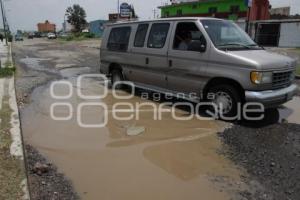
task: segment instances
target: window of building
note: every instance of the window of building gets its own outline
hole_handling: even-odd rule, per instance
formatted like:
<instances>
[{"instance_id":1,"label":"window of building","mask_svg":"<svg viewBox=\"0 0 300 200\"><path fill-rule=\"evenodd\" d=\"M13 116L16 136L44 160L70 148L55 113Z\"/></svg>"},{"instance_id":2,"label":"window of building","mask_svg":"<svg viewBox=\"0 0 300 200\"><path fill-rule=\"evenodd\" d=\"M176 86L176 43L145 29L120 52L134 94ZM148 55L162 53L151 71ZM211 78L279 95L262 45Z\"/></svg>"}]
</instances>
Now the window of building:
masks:
<instances>
[{"instance_id":1,"label":"window of building","mask_svg":"<svg viewBox=\"0 0 300 200\"><path fill-rule=\"evenodd\" d=\"M240 10L240 6L236 5L230 7L230 12L233 13L238 13Z\"/></svg>"},{"instance_id":2,"label":"window of building","mask_svg":"<svg viewBox=\"0 0 300 200\"><path fill-rule=\"evenodd\" d=\"M112 28L109 38L107 46L108 49L112 51L127 51L131 32L131 28L129 27L121 27L117 28Z\"/></svg>"},{"instance_id":3,"label":"window of building","mask_svg":"<svg viewBox=\"0 0 300 200\"><path fill-rule=\"evenodd\" d=\"M163 48L165 45L166 40L168 35L170 24L168 23L155 23L157 24L153 24L149 35L148 44L148 48Z\"/></svg>"},{"instance_id":4,"label":"window of building","mask_svg":"<svg viewBox=\"0 0 300 200\"><path fill-rule=\"evenodd\" d=\"M182 10L180 9L178 10L177 11L177 16L182 16Z\"/></svg>"},{"instance_id":5,"label":"window of building","mask_svg":"<svg viewBox=\"0 0 300 200\"><path fill-rule=\"evenodd\" d=\"M217 7L210 7L209 9L209 13L212 14L218 13L217 12Z\"/></svg>"},{"instance_id":6,"label":"window of building","mask_svg":"<svg viewBox=\"0 0 300 200\"><path fill-rule=\"evenodd\" d=\"M143 47L145 42L146 37L149 25L150 24L140 24L138 27L135 37L134 46L137 47Z\"/></svg>"},{"instance_id":7,"label":"window of building","mask_svg":"<svg viewBox=\"0 0 300 200\"><path fill-rule=\"evenodd\" d=\"M178 23L177 26L173 44L173 49L177 50L186 51L194 51L189 49L191 49L192 46L193 48L194 49L199 49L194 47L196 46L194 45L199 45L199 48L201 44L206 44L206 42L205 38L202 33L196 25L195 23L191 22L181 22L183 23Z\"/></svg>"}]
</instances>

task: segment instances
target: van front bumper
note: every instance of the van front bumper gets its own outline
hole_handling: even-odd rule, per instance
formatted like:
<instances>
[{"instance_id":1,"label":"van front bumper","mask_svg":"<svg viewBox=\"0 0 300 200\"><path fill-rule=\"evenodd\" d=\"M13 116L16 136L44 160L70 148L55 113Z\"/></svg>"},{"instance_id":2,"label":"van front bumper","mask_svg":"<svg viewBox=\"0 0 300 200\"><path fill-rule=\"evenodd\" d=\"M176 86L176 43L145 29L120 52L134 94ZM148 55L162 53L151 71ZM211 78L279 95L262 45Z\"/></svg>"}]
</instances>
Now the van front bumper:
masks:
<instances>
[{"instance_id":1,"label":"van front bumper","mask_svg":"<svg viewBox=\"0 0 300 200\"><path fill-rule=\"evenodd\" d=\"M250 102L261 103L266 107L275 107L283 104L293 99L293 98L296 94L297 90L297 85L294 84L290 86L289 87L277 90L259 91L246 91L245 94L246 102Z\"/></svg>"}]
</instances>

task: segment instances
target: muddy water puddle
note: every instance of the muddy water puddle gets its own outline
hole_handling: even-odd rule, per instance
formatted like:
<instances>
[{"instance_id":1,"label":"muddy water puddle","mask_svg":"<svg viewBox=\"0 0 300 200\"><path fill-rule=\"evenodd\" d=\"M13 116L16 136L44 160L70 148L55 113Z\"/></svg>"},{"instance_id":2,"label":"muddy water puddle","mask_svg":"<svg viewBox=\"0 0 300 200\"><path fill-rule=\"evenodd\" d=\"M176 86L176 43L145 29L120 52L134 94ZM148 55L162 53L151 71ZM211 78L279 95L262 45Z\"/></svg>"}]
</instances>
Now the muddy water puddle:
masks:
<instances>
[{"instance_id":1,"label":"muddy water puddle","mask_svg":"<svg viewBox=\"0 0 300 200\"><path fill-rule=\"evenodd\" d=\"M221 190L211 182L209 177L222 176L238 181L240 173L232 163L217 153L221 145L216 135L217 131L222 131L228 124L217 121L205 121L194 118L187 121L177 121L168 113L162 114L163 120L154 120L154 107L147 105L141 107L133 106L135 118L124 121L113 119L113 107L117 102L137 104L146 103L153 103L157 106L161 104L152 101L142 100L138 95L128 100L117 100L111 95L113 91L109 90L107 96L100 100L84 100L75 93L68 99L56 100L50 96L50 84L36 89L32 95L32 103L21 112L24 137L26 141L34 146L50 160L73 181L75 188L83 199L152 199L179 199L230 199L233 194L225 190ZM102 128L83 128L78 125L78 105L84 102L95 103L101 103L107 106L108 124ZM85 124L98 124L105 121L105 109L95 106L85 106L82 110L79 120ZM105 90L97 81L91 79L84 82L80 89L86 95L99 94ZM63 121L55 121L50 116L50 106L56 102L69 103L69 106L58 105L53 113L56 117L69 118ZM61 85L53 89L56 95L67 95L68 86ZM75 83L76 79L70 79L73 91L79 88ZM185 116L187 112L180 110L176 110L177 116ZM122 117L129 116L125 113L118 113ZM140 119L135 119L138 114Z\"/></svg>"},{"instance_id":2,"label":"muddy water puddle","mask_svg":"<svg viewBox=\"0 0 300 200\"><path fill-rule=\"evenodd\" d=\"M283 106L278 109L279 111L280 121L285 120L290 123L293 123L300 124L300 97L296 96L298 97L294 97L293 100L287 103Z\"/></svg>"}]
</instances>

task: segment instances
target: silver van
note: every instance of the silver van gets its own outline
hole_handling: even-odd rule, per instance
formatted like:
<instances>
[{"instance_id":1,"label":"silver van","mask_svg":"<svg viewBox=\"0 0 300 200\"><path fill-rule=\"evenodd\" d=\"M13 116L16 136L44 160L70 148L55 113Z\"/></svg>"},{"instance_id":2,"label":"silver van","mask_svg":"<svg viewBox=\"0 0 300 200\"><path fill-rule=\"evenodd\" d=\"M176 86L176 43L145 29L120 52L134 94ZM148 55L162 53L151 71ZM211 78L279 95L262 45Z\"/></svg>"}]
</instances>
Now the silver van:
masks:
<instances>
[{"instance_id":1,"label":"silver van","mask_svg":"<svg viewBox=\"0 0 300 200\"><path fill-rule=\"evenodd\" d=\"M296 61L288 57L268 52L258 45L241 29L234 23L230 21L212 18L171 18L151 21L125 22L107 25L104 34L100 51L101 61L100 72L111 77L113 83L124 80L133 82L138 87L169 94L184 94L185 98L194 101L209 99L207 94L214 94L211 100L218 105L222 105L222 111L229 116L235 114L239 103L252 102L262 103L265 107L276 107L292 99L296 92L297 87L293 82L295 78Z\"/></svg>"}]
</instances>

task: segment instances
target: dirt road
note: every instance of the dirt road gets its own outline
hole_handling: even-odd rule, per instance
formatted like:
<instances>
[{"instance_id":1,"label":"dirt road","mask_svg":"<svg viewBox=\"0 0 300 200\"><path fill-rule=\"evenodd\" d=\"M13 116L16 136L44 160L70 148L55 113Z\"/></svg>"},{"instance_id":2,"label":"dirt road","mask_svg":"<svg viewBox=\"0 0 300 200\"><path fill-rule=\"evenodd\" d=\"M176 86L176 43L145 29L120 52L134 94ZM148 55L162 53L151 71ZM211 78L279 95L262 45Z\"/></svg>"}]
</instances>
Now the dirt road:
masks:
<instances>
[{"instance_id":1,"label":"dirt road","mask_svg":"<svg viewBox=\"0 0 300 200\"><path fill-rule=\"evenodd\" d=\"M299 118L299 99L294 100L284 107L267 111L265 120L258 122L245 122L235 125L219 121L210 121L193 118L184 122L176 120L167 113L162 116L163 120L155 120L153 114L155 110L162 103L143 99L139 93L128 100L121 100L114 97L112 91L108 88L106 97L96 100L87 100L78 94L78 90L87 95L102 95L106 88L98 78L85 78L79 86L77 77L81 74L99 74L99 41L90 41L70 43L49 42L41 39L16 44L14 50L18 70L17 89L21 111L23 132L26 143L34 147L63 173L73 184L81 199L206 199L277 199L276 194L292 199L300 193L296 187L288 193L277 188L270 187L273 179L267 176L260 180L247 166L256 164L264 162L265 157L256 158L253 153L239 149L233 141L252 131L271 134L274 129L269 127L287 127L283 130L295 130L292 135L298 134L298 125L291 125L285 122L297 123ZM126 120L117 120L113 116L113 106L117 103L132 103L133 107L134 118ZM107 124L103 127L81 127L79 121L83 124L99 124L107 119ZM300 146L300 141L296 138L286 151L295 150ZM282 158L267 152L266 157L271 156L276 164L283 162ZM285 175L296 181L299 176L289 170L285 170ZM56 100L51 93L51 85L55 93L68 98ZM179 116L186 116L190 114L183 110L176 109L175 113ZM251 143L255 148L270 139ZM53 87L53 80L65 80ZM239 162L248 155L251 162ZM58 105L51 114L51 107L57 103L63 103ZM280 145L288 138L280 137ZM106 106L106 109L99 107L99 103ZM129 95L124 90L120 95ZM69 192L59 191L67 196ZM233 156L240 153L243 157ZM84 108L80 114L78 108ZM60 120L53 120L54 115ZM71 185L68 181L61 183ZM68 96L70 90L74 91ZM126 105L122 104L123 110Z\"/></svg>"}]
</instances>

